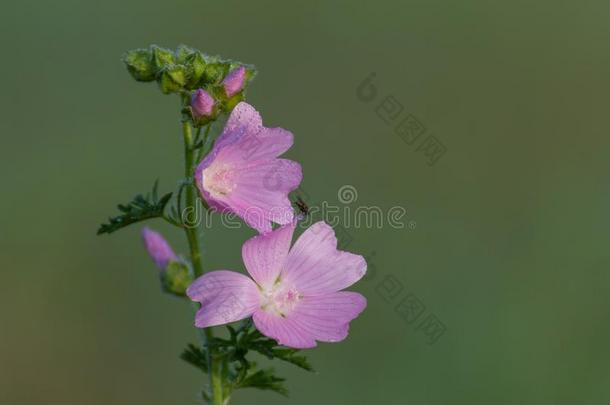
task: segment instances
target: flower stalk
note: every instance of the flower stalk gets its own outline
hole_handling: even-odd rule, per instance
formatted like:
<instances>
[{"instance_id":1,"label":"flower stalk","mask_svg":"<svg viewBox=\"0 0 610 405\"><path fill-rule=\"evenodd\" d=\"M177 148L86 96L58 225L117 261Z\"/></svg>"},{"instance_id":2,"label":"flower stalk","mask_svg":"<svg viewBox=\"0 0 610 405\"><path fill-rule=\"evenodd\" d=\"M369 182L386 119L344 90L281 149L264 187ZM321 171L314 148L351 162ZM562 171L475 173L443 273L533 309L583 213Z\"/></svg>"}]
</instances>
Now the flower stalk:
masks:
<instances>
[{"instance_id":1,"label":"flower stalk","mask_svg":"<svg viewBox=\"0 0 610 405\"><path fill-rule=\"evenodd\" d=\"M193 214L192 219L185 215L185 231L189 246L190 255L194 276L198 277L203 274L202 257L199 242L196 219L197 199L194 186L193 184L189 184L186 189L186 212ZM209 343L213 341L213 332L211 328L205 328L203 335L204 344L208 349L208 364L212 401L212 405L223 405L223 391L220 365L214 357ZM182 129L184 142L185 162L185 177L192 182L194 167L194 157L195 151L193 133L191 125L187 119L183 119L182 124ZM206 133L210 130L208 126Z\"/></svg>"},{"instance_id":2,"label":"flower stalk","mask_svg":"<svg viewBox=\"0 0 610 405\"><path fill-rule=\"evenodd\" d=\"M189 184L186 188L186 205L184 213L189 213L191 216L181 214L185 223L185 230L189 245L192 264L195 277L200 277L203 273L202 262L197 231L196 215L197 205L195 189L193 185ZM188 120L183 120L182 125L182 129L184 141L185 165L185 178L192 184L193 179L194 161L193 134L191 126Z\"/></svg>"}]
</instances>

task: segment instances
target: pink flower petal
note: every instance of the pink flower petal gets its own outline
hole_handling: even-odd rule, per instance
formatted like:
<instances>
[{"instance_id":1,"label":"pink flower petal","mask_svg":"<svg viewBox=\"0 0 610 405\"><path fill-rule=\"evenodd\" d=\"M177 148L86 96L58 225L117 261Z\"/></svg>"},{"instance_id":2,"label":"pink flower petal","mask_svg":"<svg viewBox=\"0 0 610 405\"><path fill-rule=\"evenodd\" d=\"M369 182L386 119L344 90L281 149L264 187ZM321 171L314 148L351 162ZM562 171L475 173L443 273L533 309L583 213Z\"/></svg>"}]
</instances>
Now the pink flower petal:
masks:
<instances>
[{"instance_id":1,"label":"pink flower petal","mask_svg":"<svg viewBox=\"0 0 610 405\"><path fill-rule=\"evenodd\" d=\"M228 162L251 162L260 160L276 158L288 150L293 145L293 136L291 132L281 128L268 128L263 126L261 116L252 106L245 102L240 102L232 111L221 134L216 141L211 152L202 162L198 168L198 172L207 167L220 155L222 160Z\"/></svg>"},{"instance_id":2,"label":"pink flower petal","mask_svg":"<svg viewBox=\"0 0 610 405\"><path fill-rule=\"evenodd\" d=\"M252 106L244 102L240 102L235 106L230 115L221 134L217 138L211 151L197 168L197 173L209 166L216 158L218 154L226 148L228 148L250 134L257 134L263 129L261 116Z\"/></svg>"},{"instance_id":3,"label":"pink flower petal","mask_svg":"<svg viewBox=\"0 0 610 405\"><path fill-rule=\"evenodd\" d=\"M216 141L210 155L202 163L204 168L209 166L213 160L219 159L226 163L241 165L260 160L274 159L291 148L294 138L291 132L281 128L266 128L259 113L249 103L241 102L233 109L222 132Z\"/></svg>"},{"instance_id":4,"label":"pink flower petal","mask_svg":"<svg viewBox=\"0 0 610 405\"><path fill-rule=\"evenodd\" d=\"M208 204L221 212L233 212L240 216L252 227L263 233L271 231L271 221L282 225L292 222L294 213L287 193L297 188L302 179L301 166L297 163L289 160L276 158L292 146L293 138L291 133L280 128L263 128L260 114L251 106L243 102L235 107L222 133L215 143L213 150L198 166L195 172L195 181L201 194Z\"/></svg>"},{"instance_id":5,"label":"pink flower petal","mask_svg":"<svg viewBox=\"0 0 610 405\"><path fill-rule=\"evenodd\" d=\"M303 331L312 335L317 341L332 342L337 342L345 339L348 333L349 326L349 322L355 318L363 311L366 306L366 299L359 293L344 291L314 296L305 296L288 316L294 324L299 325Z\"/></svg>"},{"instance_id":6,"label":"pink flower petal","mask_svg":"<svg viewBox=\"0 0 610 405\"><path fill-rule=\"evenodd\" d=\"M303 349L308 348L312 348L316 346L315 340L311 334L305 331L298 325L294 323L288 318L284 318L258 309L254 314L253 318L256 328L264 335L274 339L280 344L289 347Z\"/></svg>"},{"instance_id":7,"label":"pink flower petal","mask_svg":"<svg viewBox=\"0 0 610 405\"><path fill-rule=\"evenodd\" d=\"M169 244L161 234L149 228L143 228L141 233L143 241L148 252L158 268L161 270L165 270L167 266L170 262L178 260L178 258Z\"/></svg>"},{"instance_id":8,"label":"pink flower petal","mask_svg":"<svg viewBox=\"0 0 610 405\"><path fill-rule=\"evenodd\" d=\"M276 340L282 345L295 348L311 348L316 346L316 340L326 342L337 342L343 340L347 337L350 322L362 312L366 306L366 300L361 294L353 292L336 292L317 296L307 296L303 298L291 313L284 317L259 309L254 313L253 318L257 329L265 335Z\"/></svg>"},{"instance_id":9,"label":"pink flower petal","mask_svg":"<svg viewBox=\"0 0 610 405\"><path fill-rule=\"evenodd\" d=\"M248 165L235 167L234 171L236 178L236 191L244 189L253 193L256 188L257 194L275 193L285 195L297 188L302 179L302 171L299 163L285 159L272 159L274 160L261 161Z\"/></svg>"},{"instance_id":10,"label":"pink flower petal","mask_svg":"<svg viewBox=\"0 0 610 405\"><path fill-rule=\"evenodd\" d=\"M293 145L293 136L291 132L281 128L269 128L261 127L258 131L246 132L229 147L225 147L219 154L218 158L226 162L234 163L240 165L263 160L268 160L276 158L288 150Z\"/></svg>"},{"instance_id":11,"label":"pink flower petal","mask_svg":"<svg viewBox=\"0 0 610 405\"><path fill-rule=\"evenodd\" d=\"M202 307L197 313L195 319L195 326L202 328L229 323L243 319L251 315L260 306L260 295L255 283L248 277L236 272L221 270L208 273L196 279L187 290L187 294L190 299L201 303Z\"/></svg>"},{"instance_id":12,"label":"pink flower petal","mask_svg":"<svg viewBox=\"0 0 610 405\"><path fill-rule=\"evenodd\" d=\"M219 201L229 206L250 226L262 233L271 232L271 222L282 225L290 223L294 220L294 211L287 194L297 188L302 178L301 168L298 163L283 159L275 159L277 160L264 162L254 166L236 169L236 186L232 193Z\"/></svg>"},{"instance_id":13,"label":"pink flower petal","mask_svg":"<svg viewBox=\"0 0 610 405\"><path fill-rule=\"evenodd\" d=\"M336 250L337 242L334 231L330 226L323 222L318 222L310 227L303 233L289 252L282 274L283 281L292 285L303 294L320 294L338 291L348 287L363 277L366 272L366 262L362 256Z\"/></svg>"},{"instance_id":14,"label":"pink flower petal","mask_svg":"<svg viewBox=\"0 0 610 405\"><path fill-rule=\"evenodd\" d=\"M228 97L231 97L243 89L245 82L246 73L247 73L245 66L238 66L229 72L222 82L226 93Z\"/></svg>"},{"instance_id":15,"label":"pink flower petal","mask_svg":"<svg viewBox=\"0 0 610 405\"><path fill-rule=\"evenodd\" d=\"M279 127L269 128L263 127L263 129L254 137L244 139L244 143L250 141L250 147L241 146L243 147L241 148L247 150L247 159L250 161L255 161L279 157L293 145L293 134L289 131Z\"/></svg>"},{"instance_id":16,"label":"pink flower petal","mask_svg":"<svg viewBox=\"0 0 610 405\"><path fill-rule=\"evenodd\" d=\"M242 257L248 272L263 289L272 287L274 283L279 275L290 247L293 233L295 228L295 224L289 224L269 233L256 236L245 242L242 248Z\"/></svg>"}]
</instances>

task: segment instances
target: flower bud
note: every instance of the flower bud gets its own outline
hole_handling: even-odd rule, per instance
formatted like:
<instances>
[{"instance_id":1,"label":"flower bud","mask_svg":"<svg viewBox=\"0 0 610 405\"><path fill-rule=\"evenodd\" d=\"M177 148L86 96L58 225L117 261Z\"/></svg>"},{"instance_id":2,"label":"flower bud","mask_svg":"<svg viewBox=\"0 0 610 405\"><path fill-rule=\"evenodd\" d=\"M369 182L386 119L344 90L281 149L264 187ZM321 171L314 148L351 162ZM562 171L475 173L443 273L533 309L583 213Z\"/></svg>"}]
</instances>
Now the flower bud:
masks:
<instances>
[{"instance_id":1,"label":"flower bud","mask_svg":"<svg viewBox=\"0 0 610 405\"><path fill-rule=\"evenodd\" d=\"M203 89L197 89L193 94L191 98L191 108L194 118L197 119L204 117L208 117L212 115L215 103L214 99L208 92Z\"/></svg>"},{"instance_id":2,"label":"flower bud","mask_svg":"<svg viewBox=\"0 0 610 405\"><path fill-rule=\"evenodd\" d=\"M215 84L219 83L227 73L229 69L228 63L224 62L217 57L209 57L206 61L205 69L203 75L203 79L206 84Z\"/></svg>"},{"instance_id":3,"label":"flower bud","mask_svg":"<svg viewBox=\"0 0 610 405\"><path fill-rule=\"evenodd\" d=\"M188 71L188 82L190 86L196 86L196 85L202 77L205 71L206 67L206 62L203 55L199 52L194 52L186 57L184 64Z\"/></svg>"},{"instance_id":4,"label":"flower bud","mask_svg":"<svg viewBox=\"0 0 610 405\"><path fill-rule=\"evenodd\" d=\"M175 61L173 52L167 49L159 47L153 44L151 47L152 56L152 60L154 67L157 72L169 66L174 65Z\"/></svg>"},{"instance_id":5,"label":"flower bud","mask_svg":"<svg viewBox=\"0 0 610 405\"><path fill-rule=\"evenodd\" d=\"M161 234L145 227L142 231L142 238L146 249L157 267L162 271L164 271L170 262L177 261L178 258L168 243Z\"/></svg>"},{"instance_id":6,"label":"flower bud","mask_svg":"<svg viewBox=\"0 0 610 405\"><path fill-rule=\"evenodd\" d=\"M142 237L146 248L149 254L160 271L160 277L163 290L169 293L180 296L184 296L186 290L193 280L193 274L189 265L175 254L171 247L161 234L145 227L142 231Z\"/></svg>"},{"instance_id":7,"label":"flower bud","mask_svg":"<svg viewBox=\"0 0 610 405\"><path fill-rule=\"evenodd\" d=\"M159 75L157 79L160 88L163 93L167 94L181 90L186 83L186 77L185 70L184 66L180 65L171 65L162 70Z\"/></svg>"},{"instance_id":8,"label":"flower bud","mask_svg":"<svg viewBox=\"0 0 610 405\"><path fill-rule=\"evenodd\" d=\"M181 261L172 261L160 275L162 287L165 292L180 296L184 296L187 289L194 280L193 274L189 266L185 263Z\"/></svg>"},{"instance_id":9,"label":"flower bud","mask_svg":"<svg viewBox=\"0 0 610 405\"><path fill-rule=\"evenodd\" d=\"M135 80L146 82L154 80L155 76L155 72L152 61L152 56L150 51L145 49L136 49L127 52L123 57L123 61L126 65L129 72Z\"/></svg>"},{"instance_id":10,"label":"flower bud","mask_svg":"<svg viewBox=\"0 0 610 405\"><path fill-rule=\"evenodd\" d=\"M179 45L176 51L175 50L175 55L176 63L179 64L185 64L187 57L188 57L192 54L197 52L197 51L185 45Z\"/></svg>"},{"instance_id":11,"label":"flower bud","mask_svg":"<svg viewBox=\"0 0 610 405\"><path fill-rule=\"evenodd\" d=\"M234 95L242 90L245 84L246 74L246 68L241 65L230 71L224 79L222 83L226 94L229 98L234 96Z\"/></svg>"}]
</instances>

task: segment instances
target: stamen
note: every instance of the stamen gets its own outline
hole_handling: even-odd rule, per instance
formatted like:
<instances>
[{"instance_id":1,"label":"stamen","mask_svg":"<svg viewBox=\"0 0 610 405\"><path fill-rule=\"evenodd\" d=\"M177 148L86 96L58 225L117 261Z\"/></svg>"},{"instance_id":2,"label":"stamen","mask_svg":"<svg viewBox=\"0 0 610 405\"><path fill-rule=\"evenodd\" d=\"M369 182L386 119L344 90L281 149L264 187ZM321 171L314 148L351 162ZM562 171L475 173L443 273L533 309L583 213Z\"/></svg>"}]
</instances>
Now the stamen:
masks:
<instances>
[{"instance_id":1,"label":"stamen","mask_svg":"<svg viewBox=\"0 0 610 405\"><path fill-rule=\"evenodd\" d=\"M203 170L202 175L203 188L210 193L212 197L217 198L227 197L235 188L236 185L235 180L235 173L229 165L223 165L217 166L213 165Z\"/></svg>"},{"instance_id":2,"label":"stamen","mask_svg":"<svg viewBox=\"0 0 610 405\"><path fill-rule=\"evenodd\" d=\"M277 315L284 317L291 312L302 298L302 295L294 288L287 287L277 283L276 283L269 289L262 291L263 299L261 307L263 310L274 313Z\"/></svg>"}]
</instances>

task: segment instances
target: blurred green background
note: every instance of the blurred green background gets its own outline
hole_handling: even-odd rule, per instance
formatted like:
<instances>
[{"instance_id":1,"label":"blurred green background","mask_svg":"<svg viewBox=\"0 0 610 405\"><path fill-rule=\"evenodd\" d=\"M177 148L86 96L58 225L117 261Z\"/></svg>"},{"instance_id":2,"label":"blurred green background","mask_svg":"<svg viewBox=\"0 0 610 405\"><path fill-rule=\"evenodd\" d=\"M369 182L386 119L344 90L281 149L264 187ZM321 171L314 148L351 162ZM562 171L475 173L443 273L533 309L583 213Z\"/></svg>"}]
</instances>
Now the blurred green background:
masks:
<instances>
[{"instance_id":1,"label":"blurred green background","mask_svg":"<svg viewBox=\"0 0 610 405\"><path fill-rule=\"evenodd\" d=\"M303 163L304 187L314 200L337 203L337 189L348 183L358 190L357 205L404 206L416 229L349 229L351 250L368 256L372 273L354 288L369 297L368 310L352 324L350 337L342 344L324 344L309 353L318 374L277 365L288 380L291 398L246 389L235 394L234 404L602 404L610 402L609 210L608 101L610 86L610 3L601 1L377 1L360 4L350 1L103 1L5 2L1 15L0 176L2 187L0 314L0 404L193 404L205 377L177 357L187 342L196 341L189 305L160 294L156 272L141 246L138 225L110 236L96 237L97 225L137 192L147 191L158 176L163 190L173 190L182 172L182 149L176 96L162 96L154 85L133 82L119 59L125 50L154 43L173 48L180 43L256 65L260 71L247 96L261 112L267 125L289 128L297 139L288 156ZM448 149L433 167L421 152L403 142L375 112L377 104L391 94ZM404 285L400 298L413 293L448 329L436 343L429 346L424 332L405 322L377 290L388 275ZM243 270L239 247L254 232L216 227L205 236L205 268ZM367 104L356 98L356 88L371 71L376 73L377 100ZM155 222L181 252L187 250L183 235Z\"/></svg>"}]
</instances>

